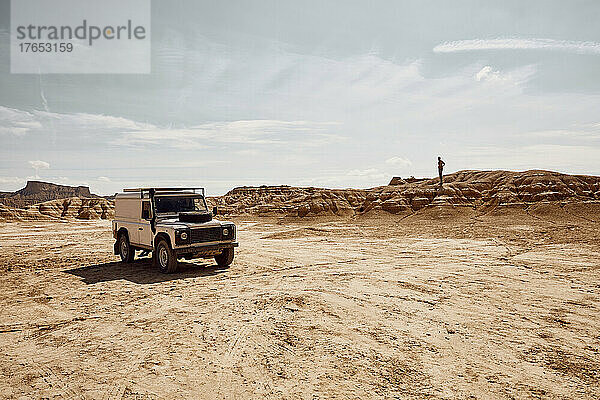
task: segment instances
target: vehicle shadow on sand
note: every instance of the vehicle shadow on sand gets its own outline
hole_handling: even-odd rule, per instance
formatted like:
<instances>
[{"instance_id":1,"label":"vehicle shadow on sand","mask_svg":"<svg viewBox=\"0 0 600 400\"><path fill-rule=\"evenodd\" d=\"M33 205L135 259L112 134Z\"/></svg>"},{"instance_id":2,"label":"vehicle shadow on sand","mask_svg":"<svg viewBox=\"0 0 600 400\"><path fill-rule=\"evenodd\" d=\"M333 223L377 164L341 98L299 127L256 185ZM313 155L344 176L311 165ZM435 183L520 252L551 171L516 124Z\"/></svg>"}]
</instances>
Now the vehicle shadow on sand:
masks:
<instances>
[{"instance_id":1,"label":"vehicle shadow on sand","mask_svg":"<svg viewBox=\"0 0 600 400\"><path fill-rule=\"evenodd\" d=\"M164 274L159 272L153 264L151 258L136 259L133 263L114 262L104 263L81 267L63 271L64 272L82 278L84 283L88 284L92 284L123 279L138 284L150 284L188 278L211 276L226 272L228 268L208 263L193 263L182 261L178 262L178 268L177 272L170 274Z\"/></svg>"}]
</instances>

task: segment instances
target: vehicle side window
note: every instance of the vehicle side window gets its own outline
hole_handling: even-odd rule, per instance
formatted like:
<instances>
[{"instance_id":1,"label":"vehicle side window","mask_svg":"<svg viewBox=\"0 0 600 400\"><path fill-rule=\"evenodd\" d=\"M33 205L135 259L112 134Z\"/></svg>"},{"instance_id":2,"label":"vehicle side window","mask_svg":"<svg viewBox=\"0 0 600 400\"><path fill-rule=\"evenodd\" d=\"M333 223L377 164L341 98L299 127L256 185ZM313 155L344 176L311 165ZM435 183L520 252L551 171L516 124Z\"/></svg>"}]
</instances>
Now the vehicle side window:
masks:
<instances>
[{"instance_id":1,"label":"vehicle side window","mask_svg":"<svg viewBox=\"0 0 600 400\"><path fill-rule=\"evenodd\" d=\"M142 201L142 216L141 214L142 219L150 219L150 202L148 201Z\"/></svg>"}]
</instances>

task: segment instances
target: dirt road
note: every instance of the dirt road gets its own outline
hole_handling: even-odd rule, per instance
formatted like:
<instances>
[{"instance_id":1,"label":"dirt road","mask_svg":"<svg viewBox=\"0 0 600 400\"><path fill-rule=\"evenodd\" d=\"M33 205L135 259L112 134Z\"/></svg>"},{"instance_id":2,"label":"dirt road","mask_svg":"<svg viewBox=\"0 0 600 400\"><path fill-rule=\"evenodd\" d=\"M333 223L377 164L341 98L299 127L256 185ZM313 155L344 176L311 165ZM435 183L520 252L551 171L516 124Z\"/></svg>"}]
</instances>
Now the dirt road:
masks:
<instances>
[{"instance_id":1,"label":"dirt road","mask_svg":"<svg viewBox=\"0 0 600 400\"><path fill-rule=\"evenodd\" d=\"M542 212L488 216L467 215L442 221L424 217L293 221L270 219L238 219L240 247L232 268L219 270L212 262L181 263L181 272L169 276L156 273L148 258L123 266L111 253L112 240L107 222L35 223L6 223L0 225L0 398L77 398L84 399L223 398L600 398L600 271L598 223L591 218L546 215Z\"/></svg>"}]
</instances>

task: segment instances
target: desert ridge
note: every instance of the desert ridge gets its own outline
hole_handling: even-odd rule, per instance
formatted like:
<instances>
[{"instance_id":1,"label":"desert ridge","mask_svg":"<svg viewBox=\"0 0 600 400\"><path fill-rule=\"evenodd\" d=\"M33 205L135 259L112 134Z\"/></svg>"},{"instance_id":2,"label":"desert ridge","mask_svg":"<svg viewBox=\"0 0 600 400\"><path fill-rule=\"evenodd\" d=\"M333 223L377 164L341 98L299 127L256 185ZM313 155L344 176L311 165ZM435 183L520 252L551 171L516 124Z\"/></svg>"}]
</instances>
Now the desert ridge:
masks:
<instances>
[{"instance_id":1,"label":"desert ridge","mask_svg":"<svg viewBox=\"0 0 600 400\"><path fill-rule=\"evenodd\" d=\"M527 209L533 205L546 204L560 209L569 204L589 204L586 208L596 210L600 200L600 176L572 175L549 171L533 170L519 172L509 171L484 171L464 170L444 176L444 186L440 187L438 179L422 179L394 177L388 185L365 189L331 189L311 187L276 186L238 187L221 196L209 197L208 202L219 209L219 214L230 215L277 216L294 217L328 216L351 217L374 213L393 214L408 214L443 209L448 214L460 214L465 208L487 210L506 207ZM25 188L13 193L4 192L0 198L0 220L88 219L111 219L114 215L114 200L108 198L92 195L87 187L69 187L39 182L29 182ZM37 202L41 198L48 201Z\"/></svg>"},{"instance_id":2,"label":"desert ridge","mask_svg":"<svg viewBox=\"0 0 600 400\"><path fill-rule=\"evenodd\" d=\"M29 221L38 220L51 220L70 219L83 220L110 219L114 217L114 201L101 198L91 198L69 197L69 198L53 200L32 205L25 208L21 208L9 207L0 203L0 220L8 221L21 220Z\"/></svg>"},{"instance_id":3,"label":"desert ridge","mask_svg":"<svg viewBox=\"0 0 600 400\"><path fill-rule=\"evenodd\" d=\"M381 212L385 214L410 214L433 208L446 208L458 212L465 207L487 209L506 206L520 208L526 208L536 204L555 204L558 208L570 203L594 203L600 201L600 177L581 175L571 175L548 171L532 170L523 172L503 171L461 171L444 176L444 185L440 188L438 179L422 179L394 177L388 185L367 189L341 189L305 188L286 186L241 187L233 189L224 196L214 197L210 199L224 213L234 215L253 215L302 217L323 215L342 216L350 216Z\"/></svg>"}]
</instances>

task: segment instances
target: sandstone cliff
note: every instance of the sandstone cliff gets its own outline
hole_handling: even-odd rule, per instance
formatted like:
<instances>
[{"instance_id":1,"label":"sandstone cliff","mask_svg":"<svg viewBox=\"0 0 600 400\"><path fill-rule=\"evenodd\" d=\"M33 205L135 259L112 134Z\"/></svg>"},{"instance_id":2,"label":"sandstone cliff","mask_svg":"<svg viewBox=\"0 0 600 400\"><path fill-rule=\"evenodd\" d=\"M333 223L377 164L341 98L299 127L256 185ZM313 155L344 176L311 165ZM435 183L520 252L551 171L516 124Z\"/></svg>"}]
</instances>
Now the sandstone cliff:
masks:
<instances>
[{"instance_id":1,"label":"sandstone cliff","mask_svg":"<svg viewBox=\"0 0 600 400\"><path fill-rule=\"evenodd\" d=\"M230 214L250 214L266 216L281 215L297 216L302 217L309 215L354 215L364 202L369 190L349 189L302 188L285 186L264 186L262 187L242 187L233 189L224 196L210 198L211 203L218 206L219 213Z\"/></svg>"},{"instance_id":2,"label":"sandstone cliff","mask_svg":"<svg viewBox=\"0 0 600 400\"><path fill-rule=\"evenodd\" d=\"M53 200L32 205L25 208L19 208L9 207L0 203L0 220L43 220L74 219L86 220L95 219L112 219L114 216L114 202L103 198L89 198L69 197L71 198Z\"/></svg>"},{"instance_id":3,"label":"sandstone cliff","mask_svg":"<svg viewBox=\"0 0 600 400\"><path fill-rule=\"evenodd\" d=\"M531 170L522 172L504 171L462 171L444 176L444 187L440 189L438 179L393 178L389 185L365 190L351 189L336 189L302 188L285 186L269 187L243 187L234 189L223 196L210 199L225 214L282 215L303 217L313 215L360 215L378 211L394 214L417 212L425 208L448 208L458 210L462 207L483 208L508 206L525 208L536 203L600 202L600 176L570 175L549 171Z\"/></svg>"},{"instance_id":4,"label":"sandstone cliff","mask_svg":"<svg viewBox=\"0 0 600 400\"><path fill-rule=\"evenodd\" d=\"M84 198L99 197L90 193L89 187L85 186L68 186L38 181L28 181L25 187L15 192L4 192L0 193L0 201L7 206L12 207L18 207L22 208L30 205L52 200L74 197Z\"/></svg>"},{"instance_id":5,"label":"sandstone cliff","mask_svg":"<svg viewBox=\"0 0 600 400\"><path fill-rule=\"evenodd\" d=\"M238 187L222 196L209 198L209 204L218 206L220 215L240 215L304 217L317 216L368 216L374 213L393 214L408 214L432 211L436 217L469 209L480 210L511 208L527 209L534 205L548 204L563 208L567 204L594 203L593 210L599 209L595 204L600 204L600 176L570 175L549 171L531 170L522 172L504 171L462 171L444 176L443 188L439 187L438 179L393 178L389 185L367 189L329 189L309 187L272 186L250 187ZM19 208L0 203L0 220L35 219L111 219L114 215L114 201L98 197L69 197L64 199L53 200ZM87 193L83 188L80 194Z\"/></svg>"}]
</instances>

